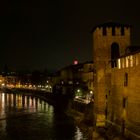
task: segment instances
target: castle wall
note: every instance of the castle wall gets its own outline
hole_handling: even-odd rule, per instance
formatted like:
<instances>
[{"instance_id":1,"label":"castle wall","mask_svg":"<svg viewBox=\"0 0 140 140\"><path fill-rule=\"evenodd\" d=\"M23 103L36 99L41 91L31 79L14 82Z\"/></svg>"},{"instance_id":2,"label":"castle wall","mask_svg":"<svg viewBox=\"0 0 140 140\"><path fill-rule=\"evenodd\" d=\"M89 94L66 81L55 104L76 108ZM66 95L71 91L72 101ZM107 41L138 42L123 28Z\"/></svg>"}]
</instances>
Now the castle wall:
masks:
<instances>
[{"instance_id":1,"label":"castle wall","mask_svg":"<svg viewBox=\"0 0 140 140\"><path fill-rule=\"evenodd\" d=\"M120 131L124 131L125 134L130 136L132 135L140 138L140 93L139 95L140 87L140 61L140 53L136 53L138 54L131 55L118 59L118 67L111 70L111 89L110 94L108 90L107 103L107 121L112 123L119 127L120 129ZM126 72L128 76L127 80L127 82L125 78ZM126 61L128 58L128 62Z\"/></svg>"},{"instance_id":2,"label":"castle wall","mask_svg":"<svg viewBox=\"0 0 140 140\"><path fill-rule=\"evenodd\" d=\"M93 54L95 69L96 69L95 78L94 108L95 122L96 126L101 126L105 125L110 124L114 126L123 134L133 139L140 139L140 92L139 94L140 88L140 52L135 53L124 56L127 47L130 46L131 41L130 36L130 26L118 24L106 23L108 24L103 24L98 26L94 28L93 37ZM119 47L119 56L116 51L113 53L112 47ZM113 63L115 58L115 65L112 65L112 61ZM117 46L113 46L113 43L117 44ZM112 55L117 55L113 58Z\"/></svg>"}]
</instances>

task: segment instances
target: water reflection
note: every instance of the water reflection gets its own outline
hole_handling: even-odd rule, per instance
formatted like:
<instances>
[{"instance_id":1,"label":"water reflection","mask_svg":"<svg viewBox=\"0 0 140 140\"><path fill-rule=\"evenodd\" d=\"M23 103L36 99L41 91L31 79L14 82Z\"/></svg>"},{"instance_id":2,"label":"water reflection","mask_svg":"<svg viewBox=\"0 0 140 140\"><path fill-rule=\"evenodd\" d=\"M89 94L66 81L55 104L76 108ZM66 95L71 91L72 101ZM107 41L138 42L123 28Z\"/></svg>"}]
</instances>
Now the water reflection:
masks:
<instances>
[{"instance_id":1,"label":"water reflection","mask_svg":"<svg viewBox=\"0 0 140 140\"><path fill-rule=\"evenodd\" d=\"M4 93L0 93L0 119L5 118L3 117L7 117L7 110L9 114L10 110L15 109L17 109L17 111L23 110L23 109L30 112L43 111L51 111L50 114L53 112L53 107L48 104L44 101L38 98L30 96L27 96L19 94L12 94Z\"/></svg>"},{"instance_id":2,"label":"water reflection","mask_svg":"<svg viewBox=\"0 0 140 140\"><path fill-rule=\"evenodd\" d=\"M77 140L81 140L83 138L83 134L82 133L78 127L76 127L75 139Z\"/></svg>"},{"instance_id":3,"label":"water reflection","mask_svg":"<svg viewBox=\"0 0 140 140\"><path fill-rule=\"evenodd\" d=\"M5 140L13 140L17 139L24 140L40 140L38 139L45 140L86 140L83 135L79 128L75 125L72 119L68 117L63 113L58 110L56 110L53 106L48 104L48 103L41 99L36 97L28 96L20 94L4 93L0 93L0 139Z\"/></svg>"}]
</instances>

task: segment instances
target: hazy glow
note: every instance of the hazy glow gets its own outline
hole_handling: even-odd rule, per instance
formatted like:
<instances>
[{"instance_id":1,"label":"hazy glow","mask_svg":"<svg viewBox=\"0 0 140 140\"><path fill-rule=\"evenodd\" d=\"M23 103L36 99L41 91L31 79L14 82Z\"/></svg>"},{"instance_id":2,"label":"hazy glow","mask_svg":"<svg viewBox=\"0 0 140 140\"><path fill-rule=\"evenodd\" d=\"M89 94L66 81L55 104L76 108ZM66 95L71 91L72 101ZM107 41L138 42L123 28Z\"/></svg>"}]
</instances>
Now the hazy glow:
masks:
<instances>
[{"instance_id":1,"label":"hazy glow","mask_svg":"<svg viewBox=\"0 0 140 140\"><path fill-rule=\"evenodd\" d=\"M76 127L77 131L76 132L75 138L76 140L80 140L84 138L83 137L82 133L78 127Z\"/></svg>"},{"instance_id":2,"label":"hazy glow","mask_svg":"<svg viewBox=\"0 0 140 140\"><path fill-rule=\"evenodd\" d=\"M118 60L118 67L120 70L121 66L121 62L119 58Z\"/></svg>"},{"instance_id":3,"label":"hazy glow","mask_svg":"<svg viewBox=\"0 0 140 140\"><path fill-rule=\"evenodd\" d=\"M77 92L80 92L80 89L78 89Z\"/></svg>"},{"instance_id":4,"label":"hazy glow","mask_svg":"<svg viewBox=\"0 0 140 140\"><path fill-rule=\"evenodd\" d=\"M78 61L76 60L74 60L74 65L77 65L78 63Z\"/></svg>"},{"instance_id":5,"label":"hazy glow","mask_svg":"<svg viewBox=\"0 0 140 140\"><path fill-rule=\"evenodd\" d=\"M126 57L126 68L128 68L129 64L129 57Z\"/></svg>"},{"instance_id":6,"label":"hazy glow","mask_svg":"<svg viewBox=\"0 0 140 140\"><path fill-rule=\"evenodd\" d=\"M130 59L130 67L133 67L133 56L131 54Z\"/></svg>"},{"instance_id":7,"label":"hazy glow","mask_svg":"<svg viewBox=\"0 0 140 140\"><path fill-rule=\"evenodd\" d=\"M5 86L5 84L3 83L0 85Z\"/></svg>"},{"instance_id":8,"label":"hazy glow","mask_svg":"<svg viewBox=\"0 0 140 140\"><path fill-rule=\"evenodd\" d=\"M90 91L90 94L93 94L93 91Z\"/></svg>"}]
</instances>

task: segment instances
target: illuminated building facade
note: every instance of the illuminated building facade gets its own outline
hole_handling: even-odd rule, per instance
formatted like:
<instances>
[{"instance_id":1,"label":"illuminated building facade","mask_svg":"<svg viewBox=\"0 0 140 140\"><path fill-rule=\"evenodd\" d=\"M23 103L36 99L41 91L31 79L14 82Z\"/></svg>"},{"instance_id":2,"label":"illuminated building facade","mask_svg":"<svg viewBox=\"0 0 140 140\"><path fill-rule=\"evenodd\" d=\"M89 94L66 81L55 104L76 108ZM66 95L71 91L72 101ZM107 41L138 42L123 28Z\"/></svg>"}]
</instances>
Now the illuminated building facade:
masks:
<instances>
[{"instance_id":1,"label":"illuminated building facade","mask_svg":"<svg viewBox=\"0 0 140 140\"><path fill-rule=\"evenodd\" d=\"M123 56L117 59L117 67L111 69L111 85L107 88L108 90L106 96L106 109L107 111L106 116L107 122L111 123L116 125L116 128L129 137L138 138L140 138L140 114L139 110L140 106L140 94L139 96L140 88L140 70L139 72L140 66L140 51L137 51Z\"/></svg>"},{"instance_id":2,"label":"illuminated building facade","mask_svg":"<svg viewBox=\"0 0 140 140\"><path fill-rule=\"evenodd\" d=\"M93 76L94 70L93 65L93 61L89 62L88 62L71 65L68 66L63 68L57 72L53 78L53 82L54 88L56 88L61 89L60 93L65 94L74 94L74 91L80 89L82 89L85 94L90 91L94 92L94 88L93 83L94 81Z\"/></svg>"},{"instance_id":3,"label":"illuminated building facade","mask_svg":"<svg viewBox=\"0 0 140 140\"><path fill-rule=\"evenodd\" d=\"M95 109L94 107L95 122L96 126L102 126L111 125L116 127L122 134L129 135L129 137L133 136L138 138L140 135L139 131L140 125L140 114L139 110L140 106L140 97L139 93L140 89L140 81L139 77L140 75L139 68L140 58L139 47L135 48L136 47L130 46L130 38L131 26L117 23L110 22L96 26L93 30L93 40L94 50L93 55L94 53L94 63L96 71L95 86L95 95L94 93L95 101ZM129 54L127 51L129 47L130 49ZM133 52L130 50L134 50Z\"/></svg>"}]
</instances>

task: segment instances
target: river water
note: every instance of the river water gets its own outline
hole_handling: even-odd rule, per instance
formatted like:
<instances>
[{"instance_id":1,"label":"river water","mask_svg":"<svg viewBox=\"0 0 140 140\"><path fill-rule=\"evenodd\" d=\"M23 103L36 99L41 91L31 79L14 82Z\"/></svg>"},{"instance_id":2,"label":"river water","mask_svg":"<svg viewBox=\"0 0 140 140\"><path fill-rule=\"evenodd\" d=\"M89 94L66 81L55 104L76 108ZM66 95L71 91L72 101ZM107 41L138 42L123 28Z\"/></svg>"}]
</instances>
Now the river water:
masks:
<instances>
[{"instance_id":1,"label":"river water","mask_svg":"<svg viewBox=\"0 0 140 140\"><path fill-rule=\"evenodd\" d=\"M25 95L21 94L5 93L0 92L0 140L87 140L83 135L83 134L78 127L74 123L73 119L65 115L63 112L39 98Z\"/></svg>"}]
</instances>

